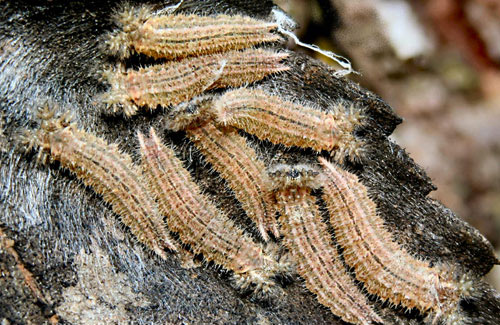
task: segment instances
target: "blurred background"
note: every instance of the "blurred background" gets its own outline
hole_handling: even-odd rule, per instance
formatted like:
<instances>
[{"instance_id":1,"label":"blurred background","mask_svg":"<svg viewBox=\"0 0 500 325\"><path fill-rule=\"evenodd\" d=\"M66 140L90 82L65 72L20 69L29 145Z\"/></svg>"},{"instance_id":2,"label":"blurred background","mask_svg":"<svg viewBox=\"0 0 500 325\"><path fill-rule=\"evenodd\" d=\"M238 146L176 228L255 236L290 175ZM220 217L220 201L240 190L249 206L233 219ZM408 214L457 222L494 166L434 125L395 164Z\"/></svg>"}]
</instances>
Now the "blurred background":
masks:
<instances>
[{"instance_id":1,"label":"blurred background","mask_svg":"<svg viewBox=\"0 0 500 325\"><path fill-rule=\"evenodd\" d=\"M360 75L351 75L350 78L376 93L389 103L404 120L392 137L400 146L406 149L417 163L424 167L438 189L430 195L439 200L479 230L491 241L500 257L500 0L424 0L420 1L400 0L274 0L277 4L292 16L300 25L296 33L303 42L311 43L349 58ZM500 290L500 266L496 266L487 276L487 280ZM308 53L335 66L334 62L312 52ZM308 51L301 48L294 48L298 51Z\"/></svg>"}]
</instances>

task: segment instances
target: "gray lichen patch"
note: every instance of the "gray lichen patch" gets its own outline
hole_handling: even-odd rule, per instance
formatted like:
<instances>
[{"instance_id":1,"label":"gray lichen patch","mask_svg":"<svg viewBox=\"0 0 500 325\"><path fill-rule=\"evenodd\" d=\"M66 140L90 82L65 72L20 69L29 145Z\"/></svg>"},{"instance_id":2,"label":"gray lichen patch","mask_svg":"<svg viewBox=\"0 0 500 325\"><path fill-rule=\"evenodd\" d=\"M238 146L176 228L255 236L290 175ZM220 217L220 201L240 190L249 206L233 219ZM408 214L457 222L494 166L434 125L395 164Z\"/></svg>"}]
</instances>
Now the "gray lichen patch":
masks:
<instances>
[{"instance_id":1,"label":"gray lichen patch","mask_svg":"<svg viewBox=\"0 0 500 325\"><path fill-rule=\"evenodd\" d=\"M83 248L75 258L75 267L78 271L78 282L73 286L69 287L62 291L63 302L57 307L56 311L60 317L74 324L95 324L124 323L132 320L128 312L129 308L147 307L151 302L140 293L135 292L125 274L116 270L110 262L109 257L94 243L91 247L92 252L88 255Z\"/></svg>"}]
</instances>

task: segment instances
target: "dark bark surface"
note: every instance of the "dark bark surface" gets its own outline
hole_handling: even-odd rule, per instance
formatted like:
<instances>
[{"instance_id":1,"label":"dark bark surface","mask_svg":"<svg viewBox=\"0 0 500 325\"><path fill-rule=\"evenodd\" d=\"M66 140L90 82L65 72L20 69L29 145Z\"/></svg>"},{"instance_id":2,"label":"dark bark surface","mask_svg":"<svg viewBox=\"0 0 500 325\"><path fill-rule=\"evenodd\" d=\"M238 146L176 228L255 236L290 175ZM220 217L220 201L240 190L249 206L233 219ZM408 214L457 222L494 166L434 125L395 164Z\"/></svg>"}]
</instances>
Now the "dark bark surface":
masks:
<instances>
[{"instance_id":1,"label":"dark bark surface","mask_svg":"<svg viewBox=\"0 0 500 325\"><path fill-rule=\"evenodd\" d=\"M79 126L120 145L123 150L137 157L135 133L152 125L159 129L164 121L163 112L143 113L131 119L105 114L97 96L107 88L99 81L99 70L113 60L102 52L103 36L114 27L110 15L118 6L114 1L2 1L0 5L0 101L2 124L0 140L0 225L2 231L0 251L0 318L15 324L48 322L57 319L69 323L145 323L306 324L343 323L307 291L298 277L282 280L276 291L261 299L239 292L231 284L230 275L209 264L194 268L185 268L182 260L175 255L165 262L147 252L120 223L108 205L67 171L58 168L58 164L38 165L34 155L21 153L16 140L23 130L37 126L36 110L45 105L72 111ZM465 324L500 324L500 296L479 279L497 262L491 246L482 235L439 203L426 196L434 187L425 173L398 145L387 139L401 120L382 99L346 79L336 79L330 67L302 55L291 53L287 63L292 70L260 82L260 86L286 97L313 102L322 107L341 101L355 106L370 117L370 122L357 132L367 143L367 154L360 163L346 163L345 168L358 174L377 204L380 213L397 241L414 254L438 264L447 263L476 279L474 295L459 305ZM161 133L169 141L177 146L179 155L186 160L194 176L234 219L255 233L235 200L214 173L205 168L203 159L181 133ZM214 3L186 1L179 11L204 14L219 13L240 13L262 18L267 18L272 7L271 2L234 0ZM289 161L311 161L313 152L280 148L251 139L259 147L262 158L268 163L278 156ZM423 318L416 313L407 314L376 303L387 323L421 323ZM30 286L20 264L32 275L40 294Z\"/></svg>"}]
</instances>

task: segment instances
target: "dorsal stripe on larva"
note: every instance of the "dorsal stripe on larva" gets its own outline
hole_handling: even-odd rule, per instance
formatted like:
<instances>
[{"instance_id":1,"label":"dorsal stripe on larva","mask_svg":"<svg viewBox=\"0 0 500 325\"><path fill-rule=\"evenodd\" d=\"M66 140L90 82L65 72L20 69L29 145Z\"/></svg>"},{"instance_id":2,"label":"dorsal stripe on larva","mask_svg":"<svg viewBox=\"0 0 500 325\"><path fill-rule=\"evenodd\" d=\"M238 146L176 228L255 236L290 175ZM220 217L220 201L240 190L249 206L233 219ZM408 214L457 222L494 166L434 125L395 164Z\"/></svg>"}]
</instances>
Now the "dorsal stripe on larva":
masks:
<instances>
[{"instance_id":1,"label":"dorsal stripe on larva","mask_svg":"<svg viewBox=\"0 0 500 325\"><path fill-rule=\"evenodd\" d=\"M380 246L379 243L371 243L367 243L366 238L360 229L360 225L353 221L350 229L361 238L366 240L361 243L368 253L368 257L372 258L376 265L371 265L371 267L376 267L377 273L379 269L388 273L393 279L397 283L405 283L413 288L407 288L410 290L418 289L420 287L412 283L411 278L407 279L404 279L395 272L389 269L394 265L384 265L380 259L375 252L376 248L374 247L373 249L370 247L376 246ZM341 231L340 232L340 228L336 233L339 239L339 241L343 243L344 236L346 236L348 231ZM346 200L345 196L337 186L332 184L331 186L336 188L342 201ZM349 216L353 219L355 215L352 208L346 211ZM361 277L368 270L364 269L361 272ZM337 218L345 218L345 212L344 215ZM345 255L348 256L350 251L347 251ZM387 251L383 254L391 253L391 251ZM409 296L413 293L410 291L408 294ZM343 222L344 226L347 222ZM381 254L378 250L377 254ZM349 247L350 250L354 248ZM352 235L352 232L348 232ZM384 285L383 283L380 284Z\"/></svg>"},{"instance_id":2,"label":"dorsal stripe on larva","mask_svg":"<svg viewBox=\"0 0 500 325\"><path fill-rule=\"evenodd\" d=\"M176 59L189 56L197 56L247 48L262 43L279 41L280 35L270 32L277 28L276 24L237 15L232 16L222 15L211 17L202 17L195 15L152 15L135 30L130 33L124 32L125 38L121 34L119 39L128 39L130 48L137 52L157 58Z\"/></svg>"},{"instance_id":3,"label":"dorsal stripe on larva","mask_svg":"<svg viewBox=\"0 0 500 325\"><path fill-rule=\"evenodd\" d=\"M344 249L344 256L346 263L355 268L357 278L364 283L367 291L395 304L401 304L409 308L415 307L422 311L430 309L439 310L440 297L436 295L440 286L449 287L449 283L440 283L440 270L429 267L428 263L414 258L405 250L392 240L391 235L384 226L383 222L377 214L375 204L371 201L363 184L358 181L356 176L336 167L323 158L319 158L326 176L324 187L324 199L330 213L330 219L335 231L336 238Z\"/></svg>"},{"instance_id":4,"label":"dorsal stripe on larva","mask_svg":"<svg viewBox=\"0 0 500 325\"><path fill-rule=\"evenodd\" d=\"M127 210L129 215L136 216L136 219L129 217L124 217L131 227L145 228L142 231L148 235L141 234L141 231L136 231L139 238L144 237L144 240L154 243L155 240L151 239L157 236L161 238L158 225L152 219L161 219L155 210L154 203L148 200L144 189L139 184L135 168L121 160L118 156L110 153L112 151L102 150L110 148L100 148L92 144L82 143L82 146L76 146L75 139L71 142L68 142L68 147L73 148L66 151L72 155L70 159L74 161L78 161L83 171L77 174L81 175L86 174L90 179L84 178L84 182L93 187L97 192L107 196L109 190L116 191L116 196L123 199L119 202L114 202L110 200L110 203L118 205L115 211L123 215L123 210ZM110 175L108 183L103 175Z\"/></svg>"},{"instance_id":5,"label":"dorsal stripe on larva","mask_svg":"<svg viewBox=\"0 0 500 325\"><path fill-rule=\"evenodd\" d=\"M164 238L171 249L175 249L174 245L170 243L169 235L167 233L166 228L154 202L148 199L147 191L142 184L139 171L127 160L120 158L121 153L110 150L111 148L95 146L95 143L82 143L84 147L80 148L81 150L74 151L74 161L79 161L80 167L85 168L85 172L89 177L94 170L96 172L92 176L92 183L88 182L98 193L102 194L106 198L109 192L114 192L117 197L122 196L121 202L107 200L113 205L117 204L116 211L125 221L124 223L132 228L139 227L146 234L142 234L140 230L136 230L136 236L152 244L159 239ZM101 184L106 184L106 178L111 179L111 187L107 187L101 188ZM76 147L74 142L67 144L73 148ZM124 213L123 209L128 210L128 216ZM93 149L99 153L92 155ZM90 166L84 162L90 162ZM102 175L109 175L109 177L105 177Z\"/></svg>"},{"instance_id":6,"label":"dorsal stripe on larva","mask_svg":"<svg viewBox=\"0 0 500 325\"><path fill-rule=\"evenodd\" d=\"M367 302L361 291L357 288L347 272L335 247L332 242L326 225L322 220L321 215L315 202L315 198L310 192L310 186L317 186L319 173L313 168L301 165L294 166L284 165L276 165L271 173L276 191L276 197L278 205L281 211L280 222L285 239L285 244L290 251L295 262L298 266L298 273L305 279L308 289L317 295L320 302L331 309L334 314L339 316L346 321L359 324L365 324L382 321Z\"/></svg>"},{"instance_id":7,"label":"dorsal stripe on larva","mask_svg":"<svg viewBox=\"0 0 500 325\"><path fill-rule=\"evenodd\" d=\"M104 97L107 103L113 105L117 104L143 106L154 109L159 105L165 107L187 101L207 90L214 88L235 87L255 82L270 74L287 70L289 68L280 63L288 54L273 51L257 49L248 49L242 52L233 51L217 55L211 55L193 58L189 58L179 61L160 64L137 70L129 70L124 73L118 71L105 73L105 76L112 87ZM134 114L134 110L127 114Z\"/></svg>"},{"instance_id":8,"label":"dorsal stripe on larva","mask_svg":"<svg viewBox=\"0 0 500 325\"><path fill-rule=\"evenodd\" d=\"M254 149L248 146L245 139L234 130L229 128L221 129L213 124L211 121L199 127L188 128L186 131L189 137L204 154L205 157L221 175L226 180L249 217L255 222L258 227L263 238L268 240L267 231L271 231L275 236L279 237L278 229L275 217L275 212L274 205L271 199L270 186L270 181L267 176L263 162L258 159Z\"/></svg>"},{"instance_id":9,"label":"dorsal stripe on larva","mask_svg":"<svg viewBox=\"0 0 500 325\"><path fill-rule=\"evenodd\" d=\"M324 112L314 108L297 104L284 100L277 96L271 95L259 89L242 88L226 92L215 102L215 108L218 123L234 126L254 135L263 140L268 140L276 144L282 144L290 146L308 147L318 151L335 149L346 135L350 135L354 126L350 125L349 121L337 120L343 116L332 112Z\"/></svg>"},{"instance_id":10,"label":"dorsal stripe on larva","mask_svg":"<svg viewBox=\"0 0 500 325\"><path fill-rule=\"evenodd\" d=\"M389 241L384 239L391 238L382 221L376 212L376 206L374 202L368 198L367 192L364 186L360 187L357 177L353 174L343 171L349 187L354 195L358 197L364 197L368 199L356 200L360 210L364 211L365 215L372 217L366 219L372 226L372 233L380 239L381 248L388 252L392 253L395 259L402 257L408 257L415 261L414 268L407 268L405 264L397 263L390 264L393 266L392 272L396 274L410 285L416 287L422 284L417 279L426 277L435 279L433 281L429 280L430 290L434 290L434 287L438 285L438 281L443 271L439 269L429 267L429 263L413 257L404 249L400 247L397 243L391 240ZM379 230L381 229L386 230L386 232Z\"/></svg>"},{"instance_id":11,"label":"dorsal stripe on larva","mask_svg":"<svg viewBox=\"0 0 500 325\"><path fill-rule=\"evenodd\" d=\"M293 196L286 192L278 195L278 201L282 211L281 223L287 246L291 251L298 266L299 274L306 279L307 286L312 292L316 293L321 303L331 308L333 313L350 322L367 324L371 321L382 321L367 303L365 298L348 275L334 246L330 239L326 226L323 222L311 195L299 190L301 199L295 200L289 198Z\"/></svg>"},{"instance_id":12,"label":"dorsal stripe on larva","mask_svg":"<svg viewBox=\"0 0 500 325\"><path fill-rule=\"evenodd\" d=\"M191 204L196 200L191 196L192 192L188 191L182 192L178 190L172 192L173 196L172 200L159 200L162 204L163 213L168 215L168 208L164 208L170 204L180 203L176 207L182 215L194 215L198 212L195 206ZM170 189L174 189L178 183L189 181L189 179L177 171L168 174L171 177L165 177L159 171L166 173L166 170L162 170L162 167L166 167L168 166L162 165L158 162L156 167L150 160L144 160L149 163L148 167L145 167L145 172L153 174L158 180L160 179L168 183ZM206 229L210 220L206 220L202 218L195 218L190 225L194 227L189 230L193 236L203 234L204 229ZM146 144L146 142L140 134L139 138L143 149ZM223 237L218 234L214 234L218 241L219 240L227 242ZM208 208L210 213L215 212L209 207L202 206L200 209ZM150 182L158 187L158 182L152 182L152 178L150 176ZM178 165L174 167L182 167L174 162L172 165ZM202 204L204 202L199 200L198 205ZM179 177L180 180L175 181L175 177ZM169 168L168 171L173 171L173 168Z\"/></svg>"},{"instance_id":13,"label":"dorsal stripe on larva","mask_svg":"<svg viewBox=\"0 0 500 325\"><path fill-rule=\"evenodd\" d=\"M363 245L369 253L373 259L380 267L382 269L396 279L401 282L403 282L417 290L421 286L414 279L411 275L414 271L407 270L403 268L398 268L398 264L388 264L386 265L381 261L380 256L375 253L375 247L373 250L370 246L369 243L365 241ZM392 254L396 249L400 249L399 247L395 247L395 245L388 245L387 238L382 238L382 236L378 235L379 239L384 240L379 243L371 243L373 247L377 244L379 244L383 250L384 249L387 254ZM355 221L353 224L356 234L361 238L365 237L358 224ZM339 190L339 196L341 197L342 201L347 202L347 197L343 194L337 186L337 190ZM354 213L353 209L349 209L348 213L351 219L354 219ZM401 276L398 273L398 271L402 271L406 273ZM391 268L396 268L396 270L391 270ZM403 278L402 276L407 276L407 278Z\"/></svg>"},{"instance_id":14,"label":"dorsal stripe on larva","mask_svg":"<svg viewBox=\"0 0 500 325\"><path fill-rule=\"evenodd\" d=\"M62 165L73 172L96 192L102 195L103 199L110 204L115 212L120 215L123 222L140 241L163 258L167 258L163 248L178 250L170 237L154 201L150 200L138 171L132 163L129 156L118 151L115 145L109 145L103 140L83 131L76 129L75 125L48 131L42 129L38 131L41 146L48 147L53 158L60 161Z\"/></svg>"},{"instance_id":15,"label":"dorsal stripe on larva","mask_svg":"<svg viewBox=\"0 0 500 325\"><path fill-rule=\"evenodd\" d=\"M394 271L390 269L390 265L385 265L380 259L375 252L366 241L362 242L362 243L366 250L374 260L380 267L382 269L396 279L402 282L405 282L406 284L415 288L419 288L419 285L412 280L414 279L408 276L411 274L405 274L409 277L406 279L401 277L397 272L398 270ZM348 208L348 199L342 189L337 186L337 184L331 184L338 192L339 197ZM364 238L364 237L359 225L354 221L351 226L354 227L355 232L360 238ZM348 211L344 211L350 216L350 220L354 220L355 216L354 215L355 212L353 207L346 209ZM383 249L386 249L388 253L391 253L391 250L394 250L394 246L390 247L384 246ZM382 245L386 244L386 239L384 239L379 235L377 236L382 240L378 244ZM374 246L378 243L370 243ZM355 204L358 202L351 201ZM395 265L391 265L394 267Z\"/></svg>"},{"instance_id":16,"label":"dorsal stripe on larva","mask_svg":"<svg viewBox=\"0 0 500 325\"><path fill-rule=\"evenodd\" d=\"M149 139L139 134L144 170L147 174L150 185L156 197L161 203L162 212L167 215L168 225L174 231L178 232L181 240L186 244L190 244L195 252L202 253L207 260L211 260L224 267L237 273L243 273L253 270L259 270L263 265L263 252L253 241L224 214L216 208L200 190L175 154L173 150L163 145L152 129Z\"/></svg>"}]
</instances>

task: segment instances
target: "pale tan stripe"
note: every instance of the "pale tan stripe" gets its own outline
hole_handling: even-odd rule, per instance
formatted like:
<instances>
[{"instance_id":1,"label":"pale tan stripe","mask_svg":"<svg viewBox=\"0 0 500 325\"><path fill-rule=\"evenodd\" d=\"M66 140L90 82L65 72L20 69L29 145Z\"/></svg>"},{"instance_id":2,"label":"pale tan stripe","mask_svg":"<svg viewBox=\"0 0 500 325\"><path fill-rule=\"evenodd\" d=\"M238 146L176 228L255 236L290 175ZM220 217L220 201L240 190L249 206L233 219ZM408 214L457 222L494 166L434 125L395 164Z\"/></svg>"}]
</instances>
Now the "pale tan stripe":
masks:
<instances>
[{"instance_id":1,"label":"pale tan stripe","mask_svg":"<svg viewBox=\"0 0 500 325\"><path fill-rule=\"evenodd\" d=\"M260 247L224 214L216 208L200 190L175 154L173 150L163 145L152 129L150 137L146 139L142 138L141 150L146 167L155 169L154 173L149 174L149 180L151 184L155 184L155 194L159 200L166 202L163 206L168 217L168 223L172 230L178 232L181 239L184 243L191 245L194 251L202 253L207 260L212 261L236 273L242 273L262 269L264 254Z\"/></svg>"},{"instance_id":2,"label":"pale tan stripe","mask_svg":"<svg viewBox=\"0 0 500 325\"><path fill-rule=\"evenodd\" d=\"M241 88L224 93L214 104L217 117L217 121L222 124L234 126L254 135L263 140L268 140L276 144L309 148L319 151L324 150L332 150L338 145L342 130L338 129L335 114L322 112L320 110L286 101L277 96L271 95L258 89ZM343 126L346 121L342 121Z\"/></svg>"},{"instance_id":3,"label":"pale tan stripe","mask_svg":"<svg viewBox=\"0 0 500 325\"><path fill-rule=\"evenodd\" d=\"M257 226L264 240L268 240L267 232L271 231L278 239L279 235L275 214L275 210L270 190L270 182L263 162L258 159L254 149L248 146L245 139L234 130L229 128L223 130L215 126L211 121L197 128L190 128L186 130L189 137L201 151L205 157L227 182L247 214Z\"/></svg>"},{"instance_id":4,"label":"pale tan stripe","mask_svg":"<svg viewBox=\"0 0 500 325\"><path fill-rule=\"evenodd\" d=\"M118 103L126 106L142 106L152 109L161 106L165 107L187 101L207 90L215 88L234 87L252 83L261 79L268 75L287 70L288 67L280 63L288 54L273 51L257 49L248 49L244 51L233 51L217 55L210 55L155 65L137 70L129 70L125 72L115 71L106 71L104 75L111 87L107 94L103 94L103 100L116 111ZM137 107L133 109L125 109L125 114L132 115L137 111Z\"/></svg>"},{"instance_id":5,"label":"pale tan stripe","mask_svg":"<svg viewBox=\"0 0 500 325\"><path fill-rule=\"evenodd\" d=\"M122 222L129 227L132 233L143 243L163 258L166 258L164 248L176 250L174 242L170 237L162 218L154 202L150 200L146 190L143 185L139 172L132 163L129 156L119 151L116 145L109 145L104 140L78 129L73 125L63 127L57 119L44 121L43 127L38 132L37 137L39 141L39 146L49 151L53 159L60 161L62 165L73 172L87 185L92 187L96 193L101 194L104 200L111 204L113 211L120 215Z\"/></svg>"},{"instance_id":6,"label":"pale tan stripe","mask_svg":"<svg viewBox=\"0 0 500 325\"><path fill-rule=\"evenodd\" d=\"M321 219L314 197L310 195L310 190L306 188L291 187L277 191L276 197L281 211L280 221L285 239L285 244L292 253L295 261L298 265L298 272L306 281L306 285L310 291L318 295L318 300L323 304L331 309L334 314L349 322L359 324L368 324L375 321L379 322L383 321L373 310L347 273L336 250L330 238L326 226Z\"/></svg>"},{"instance_id":7,"label":"pale tan stripe","mask_svg":"<svg viewBox=\"0 0 500 325\"><path fill-rule=\"evenodd\" d=\"M177 59L182 57L203 55L248 48L261 43L274 42L280 39L279 35L271 32L277 28L276 24L237 15L233 16L221 15L210 17L202 17L195 15L163 15L159 16L153 16L145 21L138 29L129 34L125 33L124 39L128 39L129 47L140 53L157 58Z\"/></svg>"},{"instance_id":8,"label":"pale tan stripe","mask_svg":"<svg viewBox=\"0 0 500 325\"><path fill-rule=\"evenodd\" d=\"M330 213L330 219L339 243L345 248L344 255L345 260L349 265L354 267L359 280L365 283L367 291L395 304L401 304L408 308L417 308L422 311L430 309L437 311L440 307L440 302L447 298L437 296L440 287L450 287L449 283L440 283L441 270L429 267L428 263L413 257L405 250L392 240L392 236L383 225L383 222L376 212L376 207L368 196L366 188L354 175L339 169L325 159L319 158L327 177L324 186L324 198ZM451 299L455 299L457 294L449 293Z\"/></svg>"}]
</instances>

